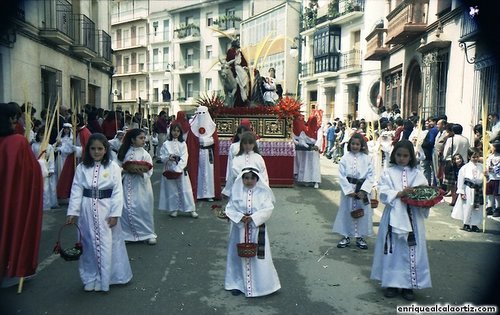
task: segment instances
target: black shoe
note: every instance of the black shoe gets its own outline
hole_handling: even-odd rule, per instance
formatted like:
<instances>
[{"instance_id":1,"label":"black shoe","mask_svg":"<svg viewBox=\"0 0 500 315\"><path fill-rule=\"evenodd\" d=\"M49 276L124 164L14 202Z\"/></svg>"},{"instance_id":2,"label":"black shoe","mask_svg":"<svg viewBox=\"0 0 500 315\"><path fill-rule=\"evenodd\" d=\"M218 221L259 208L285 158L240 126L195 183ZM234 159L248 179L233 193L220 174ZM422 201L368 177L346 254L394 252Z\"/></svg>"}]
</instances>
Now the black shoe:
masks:
<instances>
[{"instance_id":1,"label":"black shoe","mask_svg":"<svg viewBox=\"0 0 500 315\"><path fill-rule=\"evenodd\" d=\"M337 246L339 248L344 248L350 245L350 238L348 237L343 237L339 242Z\"/></svg>"},{"instance_id":2,"label":"black shoe","mask_svg":"<svg viewBox=\"0 0 500 315\"><path fill-rule=\"evenodd\" d=\"M481 232L481 231L478 227L478 226L473 225L470 230L472 232Z\"/></svg>"},{"instance_id":3,"label":"black shoe","mask_svg":"<svg viewBox=\"0 0 500 315\"><path fill-rule=\"evenodd\" d=\"M493 213L492 216L495 217L500 217L500 208L496 208Z\"/></svg>"},{"instance_id":4,"label":"black shoe","mask_svg":"<svg viewBox=\"0 0 500 315\"><path fill-rule=\"evenodd\" d=\"M237 296L243 293L239 290L235 289L233 289L232 291L231 289L231 293L233 296Z\"/></svg>"},{"instance_id":5,"label":"black shoe","mask_svg":"<svg viewBox=\"0 0 500 315\"><path fill-rule=\"evenodd\" d=\"M491 207L487 207L486 210L487 215L493 215L494 211L493 213L493 208Z\"/></svg>"},{"instance_id":6,"label":"black shoe","mask_svg":"<svg viewBox=\"0 0 500 315\"><path fill-rule=\"evenodd\" d=\"M357 238L356 239L356 246L361 249L368 249L368 247L366 241L361 237Z\"/></svg>"},{"instance_id":7,"label":"black shoe","mask_svg":"<svg viewBox=\"0 0 500 315\"><path fill-rule=\"evenodd\" d=\"M415 298L415 297L414 293L412 289L402 289L402 297L407 300L409 301L413 301Z\"/></svg>"},{"instance_id":8,"label":"black shoe","mask_svg":"<svg viewBox=\"0 0 500 315\"><path fill-rule=\"evenodd\" d=\"M398 290L397 288L389 287L385 289L384 296L388 298L392 298L398 295Z\"/></svg>"},{"instance_id":9,"label":"black shoe","mask_svg":"<svg viewBox=\"0 0 500 315\"><path fill-rule=\"evenodd\" d=\"M461 229L468 232L472 231L471 230L471 229L470 225L464 224L463 228Z\"/></svg>"}]
</instances>

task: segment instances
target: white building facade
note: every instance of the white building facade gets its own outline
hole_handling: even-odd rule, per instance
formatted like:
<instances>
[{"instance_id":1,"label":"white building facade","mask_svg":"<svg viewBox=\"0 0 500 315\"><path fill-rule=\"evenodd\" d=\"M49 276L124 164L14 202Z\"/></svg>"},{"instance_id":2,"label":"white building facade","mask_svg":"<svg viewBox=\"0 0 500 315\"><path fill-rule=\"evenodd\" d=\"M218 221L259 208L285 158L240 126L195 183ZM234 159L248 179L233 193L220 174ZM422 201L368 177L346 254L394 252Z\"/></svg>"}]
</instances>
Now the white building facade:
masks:
<instances>
[{"instance_id":1,"label":"white building facade","mask_svg":"<svg viewBox=\"0 0 500 315\"><path fill-rule=\"evenodd\" d=\"M5 102L14 101L20 104L30 102L38 110L54 106L57 102L68 107L88 104L106 109L110 107L111 78L112 68L109 12L109 2L93 0L28 0L18 3L17 15L13 17L11 26L2 37L0 45L0 101Z\"/></svg>"}]
</instances>

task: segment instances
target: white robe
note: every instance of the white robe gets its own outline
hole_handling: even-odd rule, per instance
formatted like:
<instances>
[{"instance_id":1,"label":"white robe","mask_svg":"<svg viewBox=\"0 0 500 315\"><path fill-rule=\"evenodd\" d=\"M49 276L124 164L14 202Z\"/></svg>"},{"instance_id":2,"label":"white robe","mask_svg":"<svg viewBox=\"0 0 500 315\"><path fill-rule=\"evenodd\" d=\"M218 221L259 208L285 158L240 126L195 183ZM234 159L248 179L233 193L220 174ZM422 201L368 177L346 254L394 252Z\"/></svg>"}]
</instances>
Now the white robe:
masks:
<instances>
[{"instance_id":1,"label":"white robe","mask_svg":"<svg viewBox=\"0 0 500 315\"><path fill-rule=\"evenodd\" d=\"M431 280L426 245L424 219L428 217L429 209L423 208L411 207L411 211L416 242L416 246L408 246L407 240L408 232L412 231L406 205L395 195L406 187L413 187L421 185L427 185L427 180L421 171L415 168L396 166L391 166L384 173L381 178L379 190L379 197L385 208L380 222L377 240L375 247L371 275L371 279L380 280L382 287L390 287L416 289L431 287ZM389 223L392 227L392 242L387 234ZM384 246L387 237L387 254L384 254ZM390 251L392 243L392 254Z\"/></svg>"},{"instance_id":2,"label":"white robe","mask_svg":"<svg viewBox=\"0 0 500 315\"><path fill-rule=\"evenodd\" d=\"M231 175L233 162L234 157L236 156L240 149L240 141L238 141L231 144L229 149L227 161L226 173L226 177L225 179L226 181L224 189L222 190L222 194L229 197L231 193L232 183L233 185L234 180Z\"/></svg>"},{"instance_id":3,"label":"white robe","mask_svg":"<svg viewBox=\"0 0 500 315\"><path fill-rule=\"evenodd\" d=\"M97 281L101 283L102 291L108 291L111 284L126 284L132 279L132 273L122 231L120 222L110 229L107 219L111 217L121 217L123 206L123 192L121 178L121 168L114 162L110 161L107 167L98 162L93 166L88 168L81 164L77 166L71 192L70 201L68 206L67 215L79 216L78 225L82 233L83 253L79 261L79 268L80 276L84 285ZM112 194L110 198L96 199L83 196L83 188L91 189L93 188L101 190L112 189Z\"/></svg>"},{"instance_id":4,"label":"white robe","mask_svg":"<svg viewBox=\"0 0 500 315\"><path fill-rule=\"evenodd\" d=\"M32 149L42 168L46 172L42 172L44 176L43 193L43 211L49 210L54 207L58 207L57 190L57 178L56 171L55 167L56 165L54 157L54 150L52 145L48 144L43 158L39 158L40 154L41 143L37 142L32 144Z\"/></svg>"},{"instance_id":5,"label":"white robe","mask_svg":"<svg viewBox=\"0 0 500 315\"><path fill-rule=\"evenodd\" d=\"M249 189L243 186L241 182L241 177L240 175L233 186L232 197L226 207L225 213L231 221L227 257L227 261L224 287L227 290L238 290L244 293L246 297L255 297L267 295L273 293L281 288L280 282L275 268L272 259L267 227L265 229L265 239L264 260L257 257L245 258L239 257L237 251L237 243L243 243L245 230L244 223L240 221L245 214L252 216L252 221L249 225L249 242L254 243L258 243L258 236L259 226L267 221L271 216L274 206L274 197L270 188L264 182L257 182L257 184L253 189Z\"/></svg>"},{"instance_id":6,"label":"white robe","mask_svg":"<svg viewBox=\"0 0 500 315\"><path fill-rule=\"evenodd\" d=\"M251 166L258 169L260 178L269 186L269 180L266 166L265 162L263 158L260 154L254 152L253 150L248 153L244 153L240 155L235 156L232 161L232 167L231 176L226 183L232 191L232 186L235 180L238 176L243 168Z\"/></svg>"},{"instance_id":7,"label":"white robe","mask_svg":"<svg viewBox=\"0 0 500 315\"><path fill-rule=\"evenodd\" d=\"M483 169L482 164L469 162L459 169L457 183L457 194L465 194L467 200L464 200L459 196L453 209L451 217L455 219L462 220L463 224L479 226L482 222L483 214L483 206L481 205L476 208L474 206L474 202L475 190L464 184L464 180L467 179L475 184L482 185L483 179Z\"/></svg>"},{"instance_id":8,"label":"white robe","mask_svg":"<svg viewBox=\"0 0 500 315\"><path fill-rule=\"evenodd\" d=\"M313 150L296 150L296 154L294 162L294 174L296 174L296 181L300 182L309 183L321 183L320 156L319 151ZM306 141L306 146L310 146L314 145L321 149L322 143L322 134L318 131L318 140L306 136L302 133L298 136L294 136L294 143L299 146L304 146L303 142Z\"/></svg>"},{"instance_id":9,"label":"white robe","mask_svg":"<svg viewBox=\"0 0 500 315\"><path fill-rule=\"evenodd\" d=\"M210 162L210 154L213 149L201 149L200 147L199 151L197 187L197 199L206 199L215 197L214 172L214 164L215 154L212 158L212 162ZM200 146L209 146L214 144L213 137L200 137L199 140Z\"/></svg>"},{"instance_id":10,"label":"white robe","mask_svg":"<svg viewBox=\"0 0 500 315\"><path fill-rule=\"evenodd\" d=\"M59 179L59 177L61 173L66 159L70 154L74 152L73 144L73 140L72 136L67 136L65 137L61 137L60 142L61 140L61 144L57 148L58 153L56 167L57 175Z\"/></svg>"},{"instance_id":11,"label":"white robe","mask_svg":"<svg viewBox=\"0 0 500 315\"><path fill-rule=\"evenodd\" d=\"M339 208L333 227L333 231L344 236L351 236L358 237L371 236L373 233L373 223L372 219L373 213L370 204L364 205L362 200L347 197L348 194L355 192L356 185L348 182L347 177L359 179L365 179L360 189L366 192L369 201L371 191L374 184L375 176L372 159L368 154L360 153L353 153L349 151L344 154L340 161L339 168L339 182L341 189L341 194ZM364 216L356 219L351 217L351 211L361 208L364 210Z\"/></svg>"},{"instance_id":12,"label":"white robe","mask_svg":"<svg viewBox=\"0 0 500 315\"><path fill-rule=\"evenodd\" d=\"M146 240L157 237L154 231L154 220L153 216L154 202L153 191L151 181L151 177L153 173L153 168L142 175L123 172L124 207L121 222L125 241L139 241ZM127 161L144 161L153 165L152 159L149 153L142 147L130 147L124 158L123 164ZM122 161L117 164L121 165Z\"/></svg>"},{"instance_id":13,"label":"white robe","mask_svg":"<svg viewBox=\"0 0 500 315\"><path fill-rule=\"evenodd\" d=\"M174 139L165 141L160 150L160 158L164 164L164 168L163 171L167 170L184 173L179 178L175 179L168 179L162 175L161 182L158 210L173 212L173 211L192 212L196 210L191 184L187 171L184 171L187 165L188 158L188 154L186 142L180 142ZM180 157L180 161L177 163L168 160L170 155L175 155Z\"/></svg>"}]
</instances>

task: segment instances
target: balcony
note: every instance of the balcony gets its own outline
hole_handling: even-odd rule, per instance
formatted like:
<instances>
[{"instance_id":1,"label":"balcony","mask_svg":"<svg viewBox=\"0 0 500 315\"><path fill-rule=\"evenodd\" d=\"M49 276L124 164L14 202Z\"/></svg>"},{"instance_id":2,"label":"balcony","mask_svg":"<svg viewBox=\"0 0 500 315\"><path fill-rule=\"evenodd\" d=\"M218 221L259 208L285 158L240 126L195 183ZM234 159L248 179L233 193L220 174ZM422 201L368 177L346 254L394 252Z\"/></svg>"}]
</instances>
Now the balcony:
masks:
<instances>
[{"instance_id":1,"label":"balcony","mask_svg":"<svg viewBox=\"0 0 500 315\"><path fill-rule=\"evenodd\" d=\"M114 77L130 76L139 75L143 75L147 74L147 69L145 64L143 63L131 63L133 64L121 65L117 65L115 68L115 72Z\"/></svg>"},{"instance_id":2,"label":"balcony","mask_svg":"<svg viewBox=\"0 0 500 315\"><path fill-rule=\"evenodd\" d=\"M344 73L348 72L349 73L356 72L361 70L361 51L358 49L354 49L343 53L331 54L315 58L312 62L302 63L301 74L301 79L306 80L315 76L336 75L340 72Z\"/></svg>"},{"instance_id":3,"label":"balcony","mask_svg":"<svg viewBox=\"0 0 500 315\"><path fill-rule=\"evenodd\" d=\"M387 30L383 28L376 28L366 37L367 45L367 50L366 54L364 58L366 60L377 60L379 61L385 58L389 53L389 48L384 45L384 36Z\"/></svg>"},{"instance_id":4,"label":"balcony","mask_svg":"<svg viewBox=\"0 0 500 315\"><path fill-rule=\"evenodd\" d=\"M73 44L71 48L74 53L79 56L83 58L95 58L97 55L96 50L97 52L96 46L97 40L95 23L91 19L86 16L82 14L73 14L74 28L74 40Z\"/></svg>"},{"instance_id":5,"label":"balcony","mask_svg":"<svg viewBox=\"0 0 500 315\"><path fill-rule=\"evenodd\" d=\"M114 40L112 48L113 46L114 51L119 51L131 49L142 48L147 48L147 38L146 34L141 36L135 36L124 38L120 38L120 40Z\"/></svg>"},{"instance_id":6,"label":"balcony","mask_svg":"<svg viewBox=\"0 0 500 315\"><path fill-rule=\"evenodd\" d=\"M179 28L174 30L174 34L175 33L173 42L180 44L188 43L193 42L200 41L200 31L199 26L198 26L194 24L187 24L189 25L179 27Z\"/></svg>"},{"instance_id":7,"label":"balcony","mask_svg":"<svg viewBox=\"0 0 500 315\"><path fill-rule=\"evenodd\" d=\"M149 14L147 6L143 8L137 7L132 10L118 12L111 15L111 25L116 25L126 23L143 19L145 20Z\"/></svg>"},{"instance_id":8,"label":"balcony","mask_svg":"<svg viewBox=\"0 0 500 315\"><path fill-rule=\"evenodd\" d=\"M98 34L98 35L97 57L92 61L102 66L110 66L112 65L111 56L111 36L104 31L99 29Z\"/></svg>"},{"instance_id":9,"label":"balcony","mask_svg":"<svg viewBox=\"0 0 500 315\"><path fill-rule=\"evenodd\" d=\"M62 0L51 1L47 0L45 4L44 20L42 22L42 27L39 33L41 37L58 45L70 45L73 41L73 28L74 26L72 22L72 6L68 1Z\"/></svg>"},{"instance_id":10,"label":"balcony","mask_svg":"<svg viewBox=\"0 0 500 315\"><path fill-rule=\"evenodd\" d=\"M331 21L330 24L345 24L350 22L364 14L364 10L365 0L332 0L328 6L328 13L326 17ZM320 24L320 21L317 22Z\"/></svg>"},{"instance_id":11,"label":"balcony","mask_svg":"<svg viewBox=\"0 0 500 315\"><path fill-rule=\"evenodd\" d=\"M225 16L221 16L216 20L214 20L214 28L221 32L214 32L214 36L221 38L234 37L240 34L240 30L241 18L233 15Z\"/></svg>"},{"instance_id":12,"label":"balcony","mask_svg":"<svg viewBox=\"0 0 500 315\"><path fill-rule=\"evenodd\" d=\"M182 75L200 73L200 60L194 60L190 61L181 61L177 63L176 62L176 67L174 71L175 74Z\"/></svg>"},{"instance_id":13,"label":"balcony","mask_svg":"<svg viewBox=\"0 0 500 315\"><path fill-rule=\"evenodd\" d=\"M460 37L459 41L462 42L472 41L476 41L478 37L479 33L479 26L475 18L471 16L467 10L464 10L463 15L461 26Z\"/></svg>"},{"instance_id":14,"label":"balcony","mask_svg":"<svg viewBox=\"0 0 500 315\"><path fill-rule=\"evenodd\" d=\"M427 16L429 0L406 0L399 5L387 15L388 24L386 45L392 45L405 44L413 40L426 31L427 23Z\"/></svg>"}]
</instances>

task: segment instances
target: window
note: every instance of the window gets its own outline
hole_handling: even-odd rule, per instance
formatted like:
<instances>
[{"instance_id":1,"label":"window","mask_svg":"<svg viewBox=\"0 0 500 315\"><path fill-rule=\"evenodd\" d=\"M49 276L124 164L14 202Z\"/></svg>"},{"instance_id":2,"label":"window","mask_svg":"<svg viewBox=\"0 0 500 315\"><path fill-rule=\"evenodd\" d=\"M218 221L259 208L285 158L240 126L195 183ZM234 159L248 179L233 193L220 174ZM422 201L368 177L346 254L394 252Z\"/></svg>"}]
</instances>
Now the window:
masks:
<instances>
[{"instance_id":1,"label":"window","mask_svg":"<svg viewBox=\"0 0 500 315\"><path fill-rule=\"evenodd\" d=\"M186 50L186 67L190 67L193 66L193 61L194 49L190 48Z\"/></svg>"},{"instance_id":2,"label":"window","mask_svg":"<svg viewBox=\"0 0 500 315\"><path fill-rule=\"evenodd\" d=\"M337 28L326 27L319 30L314 34L313 41L313 53L315 61L314 63L315 67L315 73L327 72L330 71L335 72L339 70L340 64L340 30Z\"/></svg>"},{"instance_id":3,"label":"window","mask_svg":"<svg viewBox=\"0 0 500 315\"><path fill-rule=\"evenodd\" d=\"M169 20L164 20L163 23L163 40L168 41L170 37L169 35L170 33L170 25Z\"/></svg>"},{"instance_id":4,"label":"window","mask_svg":"<svg viewBox=\"0 0 500 315\"><path fill-rule=\"evenodd\" d=\"M185 22L186 20L186 26L190 24L193 24L194 22L194 21L193 17L186 17ZM192 29L193 28L189 28L187 29L186 30L186 36L191 36L193 32Z\"/></svg>"},{"instance_id":5,"label":"window","mask_svg":"<svg viewBox=\"0 0 500 315\"><path fill-rule=\"evenodd\" d=\"M385 88L384 103L386 107L391 106L395 104L399 105L401 98L401 80L402 72L401 70L394 73L391 73L385 76L384 79Z\"/></svg>"},{"instance_id":6,"label":"window","mask_svg":"<svg viewBox=\"0 0 500 315\"><path fill-rule=\"evenodd\" d=\"M159 66L158 56L159 54L159 50L160 49L156 48L154 49L153 50L153 71L158 70Z\"/></svg>"},{"instance_id":7,"label":"window","mask_svg":"<svg viewBox=\"0 0 500 315\"><path fill-rule=\"evenodd\" d=\"M210 78L206 78L205 81L205 90L207 91L211 91L212 89L212 79Z\"/></svg>"},{"instance_id":8,"label":"window","mask_svg":"<svg viewBox=\"0 0 500 315\"><path fill-rule=\"evenodd\" d=\"M211 59L212 57L212 45L207 45L206 48L206 59Z\"/></svg>"},{"instance_id":9,"label":"window","mask_svg":"<svg viewBox=\"0 0 500 315\"><path fill-rule=\"evenodd\" d=\"M123 82L123 89L122 91L123 99L128 100L130 99L130 93L129 82Z\"/></svg>"},{"instance_id":10,"label":"window","mask_svg":"<svg viewBox=\"0 0 500 315\"><path fill-rule=\"evenodd\" d=\"M137 43L140 45L145 45L146 43L146 38L145 27L139 27L138 30L138 36Z\"/></svg>"},{"instance_id":11,"label":"window","mask_svg":"<svg viewBox=\"0 0 500 315\"><path fill-rule=\"evenodd\" d=\"M159 90L158 88L154 88L153 91L153 102L158 102L159 100Z\"/></svg>"},{"instance_id":12,"label":"window","mask_svg":"<svg viewBox=\"0 0 500 315\"><path fill-rule=\"evenodd\" d=\"M226 28L228 29L237 27L236 26L236 21L234 20L228 20L226 23ZM229 9L226 9L226 16L235 16L235 9L233 8Z\"/></svg>"},{"instance_id":13,"label":"window","mask_svg":"<svg viewBox=\"0 0 500 315\"><path fill-rule=\"evenodd\" d=\"M186 98L192 98L193 96L193 81L191 80L186 80Z\"/></svg>"},{"instance_id":14,"label":"window","mask_svg":"<svg viewBox=\"0 0 500 315\"><path fill-rule=\"evenodd\" d=\"M130 34L129 30L124 30L122 31L123 37L122 35L123 41L123 46L126 47L130 46L130 37L129 33Z\"/></svg>"},{"instance_id":15,"label":"window","mask_svg":"<svg viewBox=\"0 0 500 315\"><path fill-rule=\"evenodd\" d=\"M168 69L169 59L169 47L163 47L163 69L166 70Z\"/></svg>"},{"instance_id":16,"label":"window","mask_svg":"<svg viewBox=\"0 0 500 315\"><path fill-rule=\"evenodd\" d=\"M138 87L139 97L143 98L141 99L146 99L145 83L143 80L139 80L141 81L138 81Z\"/></svg>"},{"instance_id":17,"label":"window","mask_svg":"<svg viewBox=\"0 0 500 315\"><path fill-rule=\"evenodd\" d=\"M207 13L206 16L207 26L212 26L213 24L213 13L211 12L209 13Z\"/></svg>"},{"instance_id":18,"label":"window","mask_svg":"<svg viewBox=\"0 0 500 315\"><path fill-rule=\"evenodd\" d=\"M140 72L145 71L145 54L140 54L138 55L139 65L139 70Z\"/></svg>"},{"instance_id":19,"label":"window","mask_svg":"<svg viewBox=\"0 0 500 315\"><path fill-rule=\"evenodd\" d=\"M123 67L124 73L129 73L129 69L130 59L128 56L123 58Z\"/></svg>"}]
</instances>

